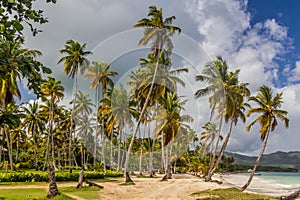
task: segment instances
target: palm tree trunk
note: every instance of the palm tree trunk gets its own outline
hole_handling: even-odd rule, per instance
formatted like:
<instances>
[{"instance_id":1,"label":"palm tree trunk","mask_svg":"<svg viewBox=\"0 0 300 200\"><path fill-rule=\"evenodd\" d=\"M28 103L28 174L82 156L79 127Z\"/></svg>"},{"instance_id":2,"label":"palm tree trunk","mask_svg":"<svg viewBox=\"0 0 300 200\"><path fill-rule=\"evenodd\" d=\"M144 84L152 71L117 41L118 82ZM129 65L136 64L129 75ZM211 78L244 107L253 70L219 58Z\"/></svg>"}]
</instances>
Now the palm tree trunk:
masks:
<instances>
[{"instance_id":1,"label":"palm tree trunk","mask_svg":"<svg viewBox=\"0 0 300 200\"><path fill-rule=\"evenodd\" d=\"M17 142L16 147L16 151L15 162L18 163L18 154L19 150L18 152L19 148L19 139L17 138L16 144Z\"/></svg>"},{"instance_id":2,"label":"palm tree trunk","mask_svg":"<svg viewBox=\"0 0 300 200\"><path fill-rule=\"evenodd\" d=\"M94 171L96 166L97 152L97 143L98 129L98 121L96 118L96 130L94 138L94 150L93 155L94 159L93 157L93 161Z\"/></svg>"},{"instance_id":3,"label":"palm tree trunk","mask_svg":"<svg viewBox=\"0 0 300 200\"><path fill-rule=\"evenodd\" d=\"M143 150L143 138L140 139L142 139L141 144L141 149L139 159L139 174L142 175L142 164Z\"/></svg>"},{"instance_id":4,"label":"palm tree trunk","mask_svg":"<svg viewBox=\"0 0 300 200\"><path fill-rule=\"evenodd\" d=\"M162 168L164 169L165 175L167 172L165 160L165 156L164 145L164 137L162 132L161 141L161 148L162 160L161 158L162 162Z\"/></svg>"},{"instance_id":5,"label":"palm tree trunk","mask_svg":"<svg viewBox=\"0 0 300 200\"><path fill-rule=\"evenodd\" d=\"M119 134L120 138L119 137L118 151L118 160L117 164L118 162L117 167L117 171L120 171L120 167L121 163L120 165L121 159L121 145L122 139L121 141L122 135L122 130L119 130Z\"/></svg>"},{"instance_id":6,"label":"palm tree trunk","mask_svg":"<svg viewBox=\"0 0 300 200\"><path fill-rule=\"evenodd\" d=\"M12 146L11 142L12 144L10 134L8 134L8 131L4 130L5 134L6 134L7 144L9 156L10 168L12 171L13 169L13 165L12 154L12 150L11 146Z\"/></svg>"},{"instance_id":7,"label":"palm tree trunk","mask_svg":"<svg viewBox=\"0 0 300 200\"><path fill-rule=\"evenodd\" d=\"M233 120L230 121L230 126L225 138L224 142L222 146L217 160L214 165L214 166L211 170L211 171L208 175L207 179L210 180L211 180L211 178L215 171L217 169L222 158L226 149L227 145L229 141L232 130L233 124Z\"/></svg>"},{"instance_id":8,"label":"palm tree trunk","mask_svg":"<svg viewBox=\"0 0 300 200\"><path fill-rule=\"evenodd\" d=\"M255 163L250 176L248 180L245 184L241 189L241 191L244 191L250 184L254 176L256 169L263 154L267 144L269 134L270 130L270 128L267 132L263 142L263 145L258 157L257 158L256 162Z\"/></svg>"},{"instance_id":9,"label":"palm tree trunk","mask_svg":"<svg viewBox=\"0 0 300 200\"><path fill-rule=\"evenodd\" d=\"M106 172L106 167L105 152L105 138L104 129L104 125L102 121L102 135L101 133L102 141L102 146L101 148L102 154L103 166L103 170L105 174Z\"/></svg>"},{"instance_id":10,"label":"palm tree trunk","mask_svg":"<svg viewBox=\"0 0 300 200\"><path fill-rule=\"evenodd\" d=\"M210 161L209 167L207 175L205 179L205 181L211 181L212 174L212 170L214 166L215 162L215 158L217 153L217 149L219 144L221 131L222 126L223 122L223 118L221 115L219 125L219 129L218 131L216 144L215 146L213 155L211 160Z\"/></svg>"},{"instance_id":11,"label":"palm tree trunk","mask_svg":"<svg viewBox=\"0 0 300 200\"><path fill-rule=\"evenodd\" d=\"M110 146L110 167L113 168L113 133L111 133Z\"/></svg>"},{"instance_id":12,"label":"palm tree trunk","mask_svg":"<svg viewBox=\"0 0 300 200\"><path fill-rule=\"evenodd\" d=\"M48 134L47 139L46 149L45 160L43 168L43 170L46 170L47 163L49 167L50 158L49 157L49 153L50 139L50 134Z\"/></svg>"},{"instance_id":13,"label":"palm tree trunk","mask_svg":"<svg viewBox=\"0 0 300 200\"><path fill-rule=\"evenodd\" d=\"M128 171L129 160L135 137L139 128L141 121L148 105L152 91L153 91L154 84L156 77L159 64L159 57L161 53L159 50L157 60L154 72L153 77L150 88L148 93L144 104L139 117L131 139L126 156L125 165L125 172L126 178L125 182L133 182L130 177ZM164 45L162 44L160 44L159 47L161 47ZM162 48L158 48L160 49Z\"/></svg>"},{"instance_id":14,"label":"palm tree trunk","mask_svg":"<svg viewBox=\"0 0 300 200\"><path fill-rule=\"evenodd\" d=\"M74 86L75 84L75 90L74 99L71 112L71 117L70 128L69 145L69 172L72 173L72 140L73 128L74 112L75 105L77 93L77 77L76 75Z\"/></svg>"}]
</instances>

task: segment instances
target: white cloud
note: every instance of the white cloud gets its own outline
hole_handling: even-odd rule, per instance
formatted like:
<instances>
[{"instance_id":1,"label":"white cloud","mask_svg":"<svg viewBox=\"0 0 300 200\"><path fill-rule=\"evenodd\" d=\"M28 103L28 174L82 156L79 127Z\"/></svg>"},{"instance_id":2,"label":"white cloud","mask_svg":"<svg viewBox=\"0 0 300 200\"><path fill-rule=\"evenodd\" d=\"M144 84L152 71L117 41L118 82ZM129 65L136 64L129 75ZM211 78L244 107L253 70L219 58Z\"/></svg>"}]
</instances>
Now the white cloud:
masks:
<instances>
[{"instance_id":1,"label":"white cloud","mask_svg":"<svg viewBox=\"0 0 300 200\"><path fill-rule=\"evenodd\" d=\"M300 81L300 61L297 61L295 64L295 68L292 70L291 71L290 77L287 79L291 82L293 82Z\"/></svg>"},{"instance_id":2,"label":"white cloud","mask_svg":"<svg viewBox=\"0 0 300 200\"><path fill-rule=\"evenodd\" d=\"M288 28L279 24L275 19L269 19L251 25L251 16L247 9L248 0L213 0L193 0L187 1L175 0L169 2L165 1L125 0L120 1L112 0L92 0L88 1L74 0L62 0L51 6L39 1L38 5L45 9L45 13L50 22L41 28L45 31L34 38L27 36L26 47L41 50L44 54L41 60L48 66L52 67L54 76L60 81L61 78L66 89L66 96L63 103L68 104L71 99L73 81L62 75L63 67L55 65L61 56L57 51L63 47L67 39L75 39L87 43L87 50L95 49L95 55L91 56L92 60L98 59L109 62L120 52L127 51L135 47L134 38L125 37L126 43L116 40L103 41L113 35L129 29L140 19L146 16L149 5L154 4L164 9L164 17L172 15L176 16L175 24L182 28L183 33L187 34L200 43L186 39L174 38L175 53L183 57L195 67L188 75L183 77L190 81L186 92L194 92L202 86L194 81L194 77L201 69L209 56L213 60L218 54L226 59L233 70L237 68L241 69L240 75L241 81L249 82L253 92L262 84L272 85L272 81L278 79L277 71L279 67L276 62L278 57L285 53L287 44L290 40L288 36ZM281 144L277 140L284 141L286 134L275 134L271 136L268 151L275 151L279 149L290 149L283 145L296 149L297 142L296 127L292 122L300 118L297 104L300 100L299 93L299 86L287 86L284 91L284 100L291 117L291 127L287 132L291 140ZM260 147L259 137L253 128L250 134L245 132L244 125L239 125L234 131L230 143L229 150L248 153ZM293 71L286 67L286 73L292 72L293 76L289 81L300 81L300 60ZM209 105L205 111L201 106L202 116L198 116L204 123L207 119ZM127 49L117 45L118 41L123 44ZM191 113L193 104L186 110ZM102 42L101 48L94 48ZM287 130L279 128L279 132ZM140 39L136 37L136 44Z\"/></svg>"}]
</instances>

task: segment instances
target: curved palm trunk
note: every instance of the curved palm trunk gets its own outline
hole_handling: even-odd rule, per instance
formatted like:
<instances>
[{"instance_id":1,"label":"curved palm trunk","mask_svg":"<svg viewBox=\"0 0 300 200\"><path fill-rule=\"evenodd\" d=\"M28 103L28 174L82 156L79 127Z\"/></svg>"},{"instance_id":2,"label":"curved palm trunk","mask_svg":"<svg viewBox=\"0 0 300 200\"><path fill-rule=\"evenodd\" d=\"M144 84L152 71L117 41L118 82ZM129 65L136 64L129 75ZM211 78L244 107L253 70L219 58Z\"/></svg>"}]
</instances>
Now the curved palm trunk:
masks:
<instances>
[{"instance_id":1,"label":"curved palm trunk","mask_svg":"<svg viewBox=\"0 0 300 200\"><path fill-rule=\"evenodd\" d=\"M140 125L142 119L148 105L152 91L153 91L154 83L156 78L159 62L159 57L157 57L157 60L154 72L153 77L150 88L148 93L144 104L137 122L137 124L134 130L127 153L126 152L125 168L125 172L126 178L125 182L133 182L130 177L128 171L129 160L132 147L133 147L134 140ZM160 50L158 54L162 53L160 52ZM160 47L159 49L161 49Z\"/></svg>"},{"instance_id":2,"label":"curved palm trunk","mask_svg":"<svg viewBox=\"0 0 300 200\"><path fill-rule=\"evenodd\" d=\"M208 174L207 179L210 180L211 180L211 178L214 173L218 167L221 160L225 152L227 145L229 141L232 130L233 124L233 120L231 120L229 129L226 135L226 137L222 146L217 160L214 165L214 166L210 172Z\"/></svg>"},{"instance_id":3,"label":"curved palm trunk","mask_svg":"<svg viewBox=\"0 0 300 200\"><path fill-rule=\"evenodd\" d=\"M245 184L241 189L241 191L244 191L250 184L254 176L256 169L263 154L266 147L269 134L270 130L271 129L269 129L266 134L265 138L263 142L263 145L258 157L257 158L257 159L252 170L252 172L248 180Z\"/></svg>"}]
</instances>

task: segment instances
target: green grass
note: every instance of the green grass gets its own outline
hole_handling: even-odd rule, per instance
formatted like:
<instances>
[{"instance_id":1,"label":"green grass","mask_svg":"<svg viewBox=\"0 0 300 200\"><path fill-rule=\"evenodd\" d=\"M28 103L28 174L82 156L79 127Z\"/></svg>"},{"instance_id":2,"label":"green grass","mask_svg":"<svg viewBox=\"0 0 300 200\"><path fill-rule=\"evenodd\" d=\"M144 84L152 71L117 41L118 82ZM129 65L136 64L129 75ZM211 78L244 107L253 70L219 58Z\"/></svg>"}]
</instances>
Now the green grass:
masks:
<instances>
[{"instance_id":1,"label":"green grass","mask_svg":"<svg viewBox=\"0 0 300 200\"><path fill-rule=\"evenodd\" d=\"M76 187L63 187L59 189L59 191L66 195L71 194L79 197L85 199L89 200L89 199L93 200L94 199L99 199L99 192L101 190L97 187L93 187L85 186L80 189L76 189Z\"/></svg>"},{"instance_id":2,"label":"green grass","mask_svg":"<svg viewBox=\"0 0 300 200\"><path fill-rule=\"evenodd\" d=\"M241 200L275 200L272 197L263 195L253 194L242 192L238 189L234 188L229 188L227 189L220 189L210 190L206 190L199 192L193 193L193 195L197 196L197 200Z\"/></svg>"},{"instance_id":3,"label":"green grass","mask_svg":"<svg viewBox=\"0 0 300 200\"><path fill-rule=\"evenodd\" d=\"M26 199L46 200L47 191L46 189L38 188L25 188L19 189L10 189L0 190L0 200L28 200ZM90 199L99 199L99 193L100 189L96 187L88 187L88 186L80 189L76 189L76 187L63 187L59 188L59 192L62 194L52 199L55 200L73 200L73 198L69 197L68 194L76 196L85 199L89 200Z\"/></svg>"},{"instance_id":4,"label":"green grass","mask_svg":"<svg viewBox=\"0 0 300 200\"><path fill-rule=\"evenodd\" d=\"M126 186L135 185L135 183L133 182L126 182L124 183L118 184L122 186Z\"/></svg>"},{"instance_id":5,"label":"green grass","mask_svg":"<svg viewBox=\"0 0 300 200\"><path fill-rule=\"evenodd\" d=\"M46 200L47 191L44 189L40 188L36 189L38 188L31 189L33 188L25 188L21 189L11 189L1 190L0 199L1 200L28 200L26 199L34 200L32 199L41 200ZM55 200L73 200L73 198L71 198L63 194L59 196L52 199Z\"/></svg>"}]
</instances>

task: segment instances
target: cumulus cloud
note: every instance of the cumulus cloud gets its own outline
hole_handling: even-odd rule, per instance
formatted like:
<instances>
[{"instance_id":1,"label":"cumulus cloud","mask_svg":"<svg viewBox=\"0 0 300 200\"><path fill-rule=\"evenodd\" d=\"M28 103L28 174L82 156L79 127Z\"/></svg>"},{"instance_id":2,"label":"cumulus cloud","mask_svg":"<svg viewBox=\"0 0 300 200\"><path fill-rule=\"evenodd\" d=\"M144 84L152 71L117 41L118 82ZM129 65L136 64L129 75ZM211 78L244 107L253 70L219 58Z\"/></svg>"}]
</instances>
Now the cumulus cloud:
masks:
<instances>
[{"instance_id":1,"label":"cumulus cloud","mask_svg":"<svg viewBox=\"0 0 300 200\"><path fill-rule=\"evenodd\" d=\"M263 84L272 86L274 81L279 80L277 58L283 56L290 47L291 40L288 36L288 28L279 24L275 19L269 19L255 24L251 24L251 16L247 9L247 1L237 1L233 0L225 1L218 0L216 1L190 1L186 3L186 10L196 22L199 34L204 37L198 41L212 59L219 55L226 59L233 70L236 68L241 68L240 77L241 81L250 83L250 88L254 94L256 89ZM258 131L257 127L250 131L257 134L250 133L246 133L245 129L245 125L238 125L235 129L228 148L232 151L256 154L260 146ZM283 149L288 150L284 146L279 144L286 135L277 134L270 138L270 146L266 152L271 152L277 149ZM300 61L299 67L293 70L294 78L300 75ZM295 88L286 87L289 94L295 92ZM288 131L292 138L296 134L293 134L294 129ZM287 97L286 104L289 104L290 101ZM280 127L279 132L284 132Z\"/></svg>"},{"instance_id":2,"label":"cumulus cloud","mask_svg":"<svg viewBox=\"0 0 300 200\"><path fill-rule=\"evenodd\" d=\"M295 63L295 67L294 69L290 71L289 69L288 72L290 72L290 77L287 79L291 82L295 82L300 81L300 61L298 61Z\"/></svg>"},{"instance_id":3,"label":"cumulus cloud","mask_svg":"<svg viewBox=\"0 0 300 200\"><path fill-rule=\"evenodd\" d=\"M73 81L62 75L63 67L56 64L61 55L57 51L62 48L68 38L87 43L87 50L93 50L95 54L89 57L92 61L99 59L108 62L115 62L113 67L121 69L122 65L134 64L130 67L135 67L137 63L126 60L120 63L113 59L120 54L135 49L142 32L135 31L128 35L123 32L129 29L140 19L146 16L149 4L155 4L159 7L163 7L165 16L176 15L175 24L182 28L183 33L181 37L174 37L174 53L182 58L182 66L192 66L189 74L182 77L189 82L188 88L183 90L189 98L193 98L193 93L203 85L194 82L194 76L199 73L207 61L219 55L227 60L232 70L241 68L240 77L241 81L250 83L253 93L261 84L273 85L272 83L279 80L277 58L281 57L288 49L291 41L288 35L288 28L280 24L274 18L252 24L251 15L247 10L248 0L214 0L193 0L189 1L175 0L170 2L153 0L149 1L141 0L92 0L88 1L74 0L64 0L50 6L39 0L37 6L44 9L50 22L42 27L44 32L33 38L27 33L26 47L40 50L45 54L40 60L53 69L53 74L58 80L62 80L66 90L65 104L69 103L73 89ZM229 146L229 150L249 153L260 147L258 134L246 133L243 125L238 125L234 132ZM291 121L299 119L299 114L293 109L300 100L299 93L299 86L294 85L283 88L285 100L289 106L285 107L291 114ZM270 139L270 145L267 151L274 151L278 149L289 149L279 142L286 138L284 134L275 134ZM299 81L300 69L300 61L297 61L295 69L285 68L285 74L292 73L292 77L288 81ZM292 124L290 130L278 129L285 132L292 137L286 144L296 149L295 134L296 128ZM201 107L203 100L199 100L202 114L197 117L204 123L209 112L208 103L206 109ZM187 112L193 112L193 104L187 108ZM109 38L115 35L119 36Z\"/></svg>"}]
</instances>

